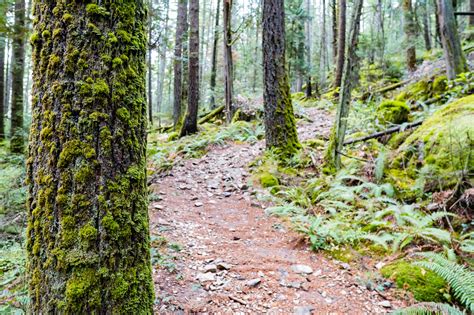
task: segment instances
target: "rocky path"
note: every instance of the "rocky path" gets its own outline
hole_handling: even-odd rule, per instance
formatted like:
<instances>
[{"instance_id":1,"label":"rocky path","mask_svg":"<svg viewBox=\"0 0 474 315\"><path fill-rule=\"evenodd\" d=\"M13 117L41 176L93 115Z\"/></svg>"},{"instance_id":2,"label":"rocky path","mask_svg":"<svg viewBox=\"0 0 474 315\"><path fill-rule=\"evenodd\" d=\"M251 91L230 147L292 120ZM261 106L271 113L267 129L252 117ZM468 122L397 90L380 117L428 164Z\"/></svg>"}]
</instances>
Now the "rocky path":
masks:
<instances>
[{"instance_id":1,"label":"rocky path","mask_svg":"<svg viewBox=\"0 0 474 315\"><path fill-rule=\"evenodd\" d=\"M346 264L342 264L308 250L306 245L300 242L300 237L290 230L282 221L265 215L265 206L254 200L247 165L263 151L263 144L252 145L227 144L223 147L211 148L208 154L200 159L189 160L174 168L172 173L158 179L152 186L159 199L150 205L150 220L153 246L160 249L161 256L154 258L153 274L157 298L155 308L155 314L195 313L206 314L376 314L388 312L401 304L395 301L388 301L374 291L369 291L357 282L356 277L359 273ZM325 112L314 112L311 117L319 117L318 121L304 124L299 128L303 139L316 132L327 134L330 120Z\"/></svg>"}]
</instances>

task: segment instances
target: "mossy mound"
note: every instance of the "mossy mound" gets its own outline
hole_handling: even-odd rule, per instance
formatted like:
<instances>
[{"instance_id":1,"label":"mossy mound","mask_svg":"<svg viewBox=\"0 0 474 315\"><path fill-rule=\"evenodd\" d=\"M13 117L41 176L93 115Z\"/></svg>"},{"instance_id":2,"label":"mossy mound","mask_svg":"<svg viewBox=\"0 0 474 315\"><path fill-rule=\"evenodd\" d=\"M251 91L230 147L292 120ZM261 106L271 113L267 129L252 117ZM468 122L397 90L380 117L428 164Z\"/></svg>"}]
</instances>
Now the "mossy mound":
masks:
<instances>
[{"instance_id":1,"label":"mossy mound","mask_svg":"<svg viewBox=\"0 0 474 315\"><path fill-rule=\"evenodd\" d=\"M410 113L410 109L406 103L404 102L393 100L384 100L378 107L377 112L377 116L379 121L384 124L401 124L408 121L409 113Z\"/></svg>"},{"instance_id":2,"label":"mossy mound","mask_svg":"<svg viewBox=\"0 0 474 315\"><path fill-rule=\"evenodd\" d=\"M437 111L406 139L396 151L391 154L389 166L386 172L389 178L397 187L403 191L417 194L424 191L431 191L451 188L456 185L463 170L474 170L474 156L471 151L474 144L474 94L458 100L447 105Z\"/></svg>"},{"instance_id":3,"label":"mossy mound","mask_svg":"<svg viewBox=\"0 0 474 315\"><path fill-rule=\"evenodd\" d=\"M408 85L401 93L397 95L395 99L398 101L420 101L427 100L431 98L438 97L447 91L448 89L447 77L444 75L438 75L440 76L435 76L429 79L421 80L415 83Z\"/></svg>"},{"instance_id":4,"label":"mossy mound","mask_svg":"<svg viewBox=\"0 0 474 315\"><path fill-rule=\"evenodd\" d=\"M386 278L392 279L396 283L398 288L401 288L413 293L414 297L417 301L436 302L442 302L446 301L446 295L448 291L446 282L434 272L415 266L408 262L401 261L383 267L381 270L382 275Z\"/></svg>"},{"instance_id":5,"label":"mossy mound","mask_svg":"<svg viewBox=\"0 0 474 315\"><path fill-rule=\"evenodd\" d=\"M260 184L265 188L269 188L271 187L278 186L279 185L279 181L278 178L270 173L264 172L265 173L260 173L258 176Z\"/></svg>"}]
</instances>

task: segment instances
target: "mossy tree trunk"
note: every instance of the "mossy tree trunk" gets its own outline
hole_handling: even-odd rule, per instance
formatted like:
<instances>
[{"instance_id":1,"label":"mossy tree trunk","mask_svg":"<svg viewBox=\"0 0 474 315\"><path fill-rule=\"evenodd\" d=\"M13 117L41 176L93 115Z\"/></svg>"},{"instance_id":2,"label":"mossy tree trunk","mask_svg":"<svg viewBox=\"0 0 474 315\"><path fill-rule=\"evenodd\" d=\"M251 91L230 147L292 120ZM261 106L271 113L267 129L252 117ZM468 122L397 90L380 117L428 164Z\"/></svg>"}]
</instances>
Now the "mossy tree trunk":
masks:
<instances>
[{"instance_id":1,"label":"mossy tree trunk","mask_svg":"<svg viewBox=\"0 0 474 315\"><path fill-rule=\"evenodd\" d=\"M467 63L462 49L452 4L450 0L437 0L437 13L440 25L440 28L442 43L447 70L448 79L452 80L455 79L458 74L468 71Z\"/></svg>"},{"instance_id":2,"label":"mossy tree trunk","mask_svg":"<svg viewBox=\"0 0 474 315\"><path fill-rule=\"evenodd\" d=\"M404 20L405 43L406 47L406 56L407 68L410 73L416 71L416 45L417 29L412 2L411 0L402 0L402 5Z\"/></svg>"},{"instance_id":3,"label":"mossy tree trunk","mask_svg":"<svg viewBox=\"0 0 474 315\"><path fill-rule=\"evenodd\" d=\"M264 97L266 148L276 148L281 154L291 154L298 150L300 146L297 135L296 124L290 94L288 75L286 70L284 1L282 0L264 0L263 9L263 55L264 77Z\"/></svg>"},{"instance_id":4,"label":"mossy tree trunk","mask_svg":"<svg viewBox=\"0 0 474 315\"><path fill-rule=\"evenodd\" d=\"M332 52L333 62L336 62L338 49L338 13L337 6L338 8L338 1L336 0L331 0L331 4L330 4L332 15L331 13L332 23ZM322 4L323 12L323 24L325 24L324 21L326 15L325 14L325 5L324 0L323 1L323 6ZM325 32L325 27L323 27L323 32Z\"/></svg>"},{"instance_id":5,"label":"mossy tree trunk","mask_svg":"<svg viewBox=\"0 0 474 315\"><path fill-rule=\"evenodd\" d=\"M34 80L29 152L27 163L27 181L29 185L27 243L29 287L32 314L151 314L154 296L151 274L146 175L146 134L147 112L146 89L146 4L141 0L103 1L101 5L79 1L67 1L47 2L36 0L34 4L34 32L31 38Z\"/></svg>"},{"instance_id":6,"label":"mossy tree trunk","mask_svg":"<svg viewBox=\"0 0 474 315\"><path fill-rule=\"evenodd\" d=\"M337 55L336 62L335 77L333 86L336 88L341 87L341 83L342 79L343 71L345 56L346 30L346 10L347 6L346 4L346 0L338 0L338 10L339 14L338 18L337 49Z\"/></svg>"},{"instance_id":7,"label":"mossy tree trunk","mask_svg":"<svg viewBox=\"0 0 474 315\"><path fill-rule=\"evenodd\" d=\"M219 38L219 28L220 6L220 0L217 0L217 8L215 16L215 24L213 44L212 55L211 67L210 88L211 95L209 101L210 109L216 109L215 92L217 72L217 53L218 53L217 49Z\"/></svg>"},{"instance_id":8,"label":"mossy tree trunk","mask_svg":"<svg viewBox=\"0 0 474 315\"><path fill-rule=\"evenodd\" d=\"M182 113L181 113L183 94L183 84L182 80L183 74L183 42L185 34L187 30L187 22L188 0L178 0L178 10L175 40L174 55L174 95L173 112L174 126L177 127Z\"/></svg>"},{"instance_id":9,"label":"mossy tree trunk","mask_svg":"<svg viewBox=\"0 0 474 315\"><path fill-rule=\"evenodd\" d=\"M5 43L6 43L4 35L0 35L0 141L1 141L5 139L5 127L4 123L5 109L5 100L4 96L5 82Z\"/></svg>"},{"instance_id":10,"label":"mossy tree trunk","mask_svg":"<svg viewBox=\"0 0 474 315\"><path fill-rule=\"evenodd\" d=\"M23 83L25 63L25 31L26 27L25 20L25 0L16 0L14 8L15 10L15 18L14 31L15 35L12 42L12 91L11 108L10 151L13 153L23 153L25 145L24 132L24 119L23 115L24 107L24 90Z\"/></svg>"},{"instance_id":11,"label":"mossy tree trunk","mask_svg":"<svg viewBox=\"0 0 474 315\"><path fill-rule=\"evenodd\" d=\"M189 59L188 63L189 67L188 74L188 102L187 111L180 134L181 137L192 134L197 132L197 121L199 101L199 67L200 69L199 60L199 0L190 0L189 11L190 28L189 37Z\"/></svg>"},{"instance_id":12,"label":"mossy tree trunk","mask_svg":"<svg viewBox=\"0 0 474 315\"><path fill-rule=\"evenodd\" d=\"M231 122L234 113L233 100L233 70L232 47L233 43L232 34L231 18L232 14L232 0L224 0L224 9L223 13L224 27L224 70L225 92L225 108L226 122L229 123Z\"/></svg>"},{"instance_id":13,"label":"mossy tree trunk","mask_svg":"<svg viewBox=\"0 0 474 315\"><path fill-rule=\"evenodd\" d=\"M363 0L355 0L351 20L350 32L349 37L347 55L344 66L342 82L335 124L332 130L330 142L327 149L325 161L330 170L337 170L341 168L341 153L343 148L346 129L347 127L347 120L349 113L351 97L351 93L356 72L357 63L357 50L360 25L360 20L363 4Z\"/></svg>"}]
</instances>

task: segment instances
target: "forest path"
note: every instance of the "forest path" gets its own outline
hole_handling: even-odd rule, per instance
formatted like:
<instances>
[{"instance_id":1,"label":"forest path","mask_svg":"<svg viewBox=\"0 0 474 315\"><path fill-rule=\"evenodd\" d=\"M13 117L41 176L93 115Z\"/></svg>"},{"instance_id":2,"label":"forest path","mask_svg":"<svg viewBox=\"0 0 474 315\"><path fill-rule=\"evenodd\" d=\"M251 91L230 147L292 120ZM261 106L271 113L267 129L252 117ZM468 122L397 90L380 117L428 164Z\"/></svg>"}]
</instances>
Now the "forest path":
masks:
<instances>
[{"instance_id":1,"label":"forest path","mask_svg":"<svg viewBox=\"0 0 474 315\"><path fill-rule=\"evenodd\" d=\"M368 291L357 283L356 276L358 272L323 255L312 252L301 242L301 238L279 219L267 216L264 211L265 206L253 199L252 188L247 185L249 178L248 164L264 151L263 142L255 145L230 143L224 146L211 148L204 157L185 161L173 169L167 176L159 178L152 185L160 200L150 204L150 221L153 247L160 248L161 258L154 258L153 275L157 300L154 313L161 314L191 313L224 314L262 314L378 314L388 312L392 308L400 305L396 302L389 303L374 291ZM300 138L308 138L317 134L328 134L332 119L325 111L313 110L307 115L316 121L302 123L299 127ZM160 236L164 237L169 243L160 242Z\"/></svg>"}]
</instances>

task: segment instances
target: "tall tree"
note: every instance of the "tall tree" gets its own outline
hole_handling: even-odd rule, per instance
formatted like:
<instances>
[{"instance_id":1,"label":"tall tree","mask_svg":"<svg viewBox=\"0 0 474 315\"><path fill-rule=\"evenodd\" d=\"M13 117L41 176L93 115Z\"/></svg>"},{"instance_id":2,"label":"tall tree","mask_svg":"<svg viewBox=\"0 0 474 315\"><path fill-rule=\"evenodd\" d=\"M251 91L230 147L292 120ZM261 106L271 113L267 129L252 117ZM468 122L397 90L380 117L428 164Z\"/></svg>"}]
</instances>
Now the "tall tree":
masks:
<instances>
[{"instance_id":1,"label":"tall tree","mask_svg":"<svg viewBox=\"0 0 474 315\"><path fill-rule=\"evenodd\" d=\"M178 0L178 8L176 30L175 40L174 57L174 97L173 114L174 126L177 127L181 117L181 113L183 94L182 87L183 89L183 42L185 34L187 31L187 20L188 0Z\"/></svg>"},{"instance_id":2,"label":"tall tree","mask_svg":"<svg viewBox=\"0 0 474 315\"><path fill-rule=\"evenodd\" d=\"M467 63L462 49L458 32L452 4L450 0L437 0L438 8L438 12L437 13L440 25L442 43L447 70L447 75L450 80L454 79L460 73L468 71Z\"/></svg>"},{"instance_id":3,"label":"tall tree","mask_svg":"<svg viewBox=\"0 0 474 315\"><path fill-rule=\"evenodd\" d=\"M338 19L337 52L336 67L335 72L334 87L337 88L341 86L342 77L344 64L345 53L346 31L346 0L338 0L339 5L338 8L339 15Z\"/></svg>"},{"instance_id":4,"label":"tall tree","mask_svg":"<svg viewBox=\"0 0 474 315\"><path fill-rule=\"evenodd\" d=\"M5 138L5 126L4 122L5 110L5 99L4 95L5 83L5 43L5 39L4 35L0 35L0 141L4 140Z\"/></svg>"},{"instance_id":5,"label":"tall tree","mask_svg":"<svg viewBox=\"0 0 474 315\"><path fill-rule=\"evenodd\" d=\"M347 125L347 118L349 114L351 95L351 91L353 87L354 77L356 73L357 61L357 50L360 27L360 20L363 4L363 0L355 0L351 20L349 39L349 45L345 62L340 96L337 111L335 124L333 128L331 138L326 155L326 164L332 169L341 169L341 154L343 147Z\"/></svg>"},{"instance_id":6,"label":"tall tree","mask_svg":"<svg viewBox=\"0 0 474 315\"><path fill-rule=\"evenodd\" d=\"M148 18L148 45L147 58L147 62L148 70L147 68L148 101L148 118L151 125L153 125L153 104L152 81L152 56L153 46L151 42L152 38L153 23L152 19L153 5L153 1L149 0L148 7L148 13L149 11Z\"/></svg>"},{"instance_id":7,"label":"tall tree","mask_svg":"<svg viewBox=\"0 0 474 315\"><path fill-rule=\"evenodd\" d=\"M211 109L216 109L215 92L216 85L217 69L217 53L218 53L217 49L219 38L219 28L220 6L220 0L217 0L217 9L215 15L215 23L212 54L211 66L210 89L210 94L211 92L209 103Z\"/></svg>"},{"instance_id":8,"label":"tall tree","mask_svg":"<svg viewBox=\"0 0 474 315\"><path fill-rule=\"evenodd\" d=\"M425 48L428 52L429 51L433 48L432 47L429 18L429 8L428 1L424 1L423 6L423 18L422 16L423 22L423 36L425 44Z\"/></svg>"},{"instance_id":9,"label":"tall tree","mask_svg":"<svg viewBox=\"0 0 474 315\"><path fill-rule=\"evenodd\" d=\"M12 45L12 91L11 108L10 151L13 153L23 153L25 145L24 142L24 119L23 115L24 107L24 90L23 83L25 63L25 37L26 25L25 16L26 12L25 5L25 0L15 0L15 15L14 34Z\"/></svg>"},{"instance_id":10,"label":"tall tree","mask_svg":"<svg viewBox=\"0 0 474 315\"><path fill-rule=\"evenodd\" d=\"M336 62L338 47L338 13L337 9L338 5L338 1L336 0L331 0L331 4L330 6L332 10L331 14L332 28L332 43L333 61ZM325 12L324 8L325 6L324 1L326 0L322 0L323 2L323 19L325 19Z\"/></svg>"},{"instance_id":11,"label":"tall tree","mask_svg":"<svg viewBox=\"0 0 474 315\"><path fill-rule=\"evenodd\" d=\"M169 11L170 9L169 0L165 0L164 3L166 13L165 14L165 19L163 28L163 32L160 37L159 54L159 65L157 73L157 97L156 101L157 105L158 121L158 127L161 127L161 116L163 100L164 85L165 79L165 73L167 65L167 58L169 29L168 25L169 21Z\"/></svg>"},{"instance_id":12,"label":"tall tree","mask_svg":"<svg viewBox=\"0 0 474 315\"><path fill-rule=\"evenodd\" d=\"M233 43L232 34L232 0L224 0L223 20L224 24L224 70L225 92L225 107L226 119L227 123L231 122L234 113L233 102L233 66L232 47Z\"/></svg>"},{"instance_id":13,"label":"tall tree","mask_svg":"<svg viewBox=\"0 0 474 315\"><path fill-rule=\"evenodd\" d=\"M285 23L284 0L264 0L263 5L263 55L264 77L264 96L265 128L266 144L267 148L275 148L283 154L291 154L300 148L300 146L297 135L296 125L290 93L288 74L286 70L285 41Z\"/></svg>"},{"instance_id":14,"label":"tall tree","mask_svg":"<svg viewBox=\"0 0 474 315\"><path fill-rule=\"evenodd\" d=\"M181 137L197 132L197 120L198 112L200 87L199 86L199 42L199 0L190 0L189 11L190 32L189 33L189 67L188 82L189 86L188 91L188 102L187 111L183 125L180 134Z\"/></svg>"},{"instance_id":15,"label":"tall tree","mask_svg":"<svg viewBox=\"0 0 474 315\"><path fill-rule=\"evenodd\" d=\"M402 0L402 5L404 17L404 30L405 34L406 56L407 68L409 72L414 72L416 69L416 46L417 26L413 9L412 0Z\"/></svg>"},{"instance_id":16,"label":"tall tree","mask_svg":"<svg viewBox=\"0 0 474 315\"><path fill-rule=\"evenodd\" d=\"M146 4L141 0L103 1L101 5L82 1L69 2L57 1L54 8L39 0L34 1L33 59L34 63L33 109L27 170L27 180L29 185L27 241L29 285L31 299L30 310L31 314L151 314L154 298L151 276L146 168L146 48Z\"/></svg>"},{"instance_id":17,"label":"tall tree","mask_svg":"<svg viewBox=\"0 0 474 315\"><path fill-rule=\"evenodd\" d=\"M306 55L307 77L305 93L307 98L312 97L312 79L311 75L312 61L312 45L313 39L312 35L313 31L313 19L311 18L312 14L312 4L311 0L305 0L305 9L308 16L306 20L305 28L306 48Z\"/></svg>"},{"instance_id":18,"label":"tall tree","mask_svg":"<svg viewBox=\"0 0 474 315\"><path fill-rule=\"evenodd\" d=\"M327 49L327 43L326 38L327 40L326 21L326 0L322 0L322 14L321 37L320 43L319 76L319 82L320 86L324 86L326 82L326 69L328 56Z\"/></svg>"}]
</instances>

